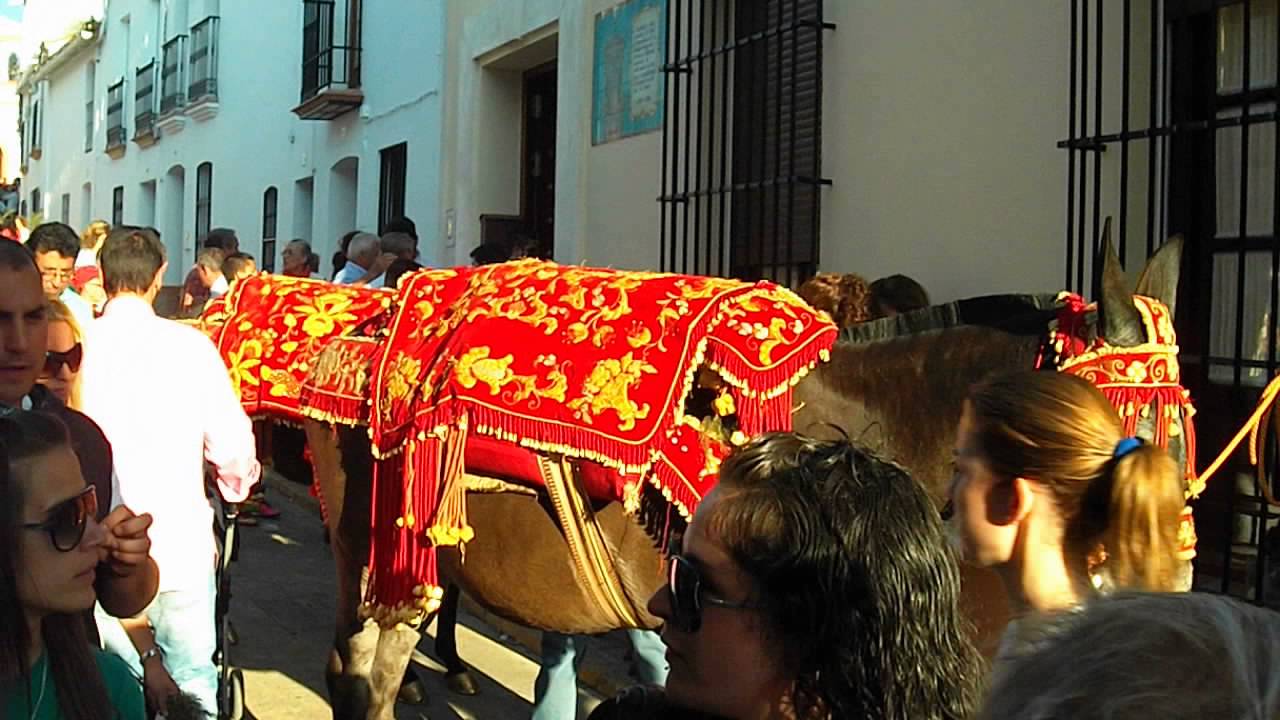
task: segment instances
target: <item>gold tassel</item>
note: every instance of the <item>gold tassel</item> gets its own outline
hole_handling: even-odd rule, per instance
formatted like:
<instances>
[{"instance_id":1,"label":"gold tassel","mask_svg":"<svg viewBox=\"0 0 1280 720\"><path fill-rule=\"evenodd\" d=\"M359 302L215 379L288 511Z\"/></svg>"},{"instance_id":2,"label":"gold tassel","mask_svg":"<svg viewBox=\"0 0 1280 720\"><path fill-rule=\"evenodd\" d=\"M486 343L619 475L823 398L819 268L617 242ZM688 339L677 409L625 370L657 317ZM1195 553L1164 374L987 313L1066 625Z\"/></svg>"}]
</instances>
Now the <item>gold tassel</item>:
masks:
<instances>
[{"instance_id":1,"label":"gold tassel","mask_svg":"<svg viewBox=\"0 0 1280 720\"><path fill-rule=\"evenodd\" d=\"M454 428L446 430L445 444L440 481L439 500L435 521L427 534L433 545L456 545L463 549L466 543L474 538L474 533L467 520L465 470L464 458L468 427L467 419L463 416Z\"/></svg>"}]
</instances>

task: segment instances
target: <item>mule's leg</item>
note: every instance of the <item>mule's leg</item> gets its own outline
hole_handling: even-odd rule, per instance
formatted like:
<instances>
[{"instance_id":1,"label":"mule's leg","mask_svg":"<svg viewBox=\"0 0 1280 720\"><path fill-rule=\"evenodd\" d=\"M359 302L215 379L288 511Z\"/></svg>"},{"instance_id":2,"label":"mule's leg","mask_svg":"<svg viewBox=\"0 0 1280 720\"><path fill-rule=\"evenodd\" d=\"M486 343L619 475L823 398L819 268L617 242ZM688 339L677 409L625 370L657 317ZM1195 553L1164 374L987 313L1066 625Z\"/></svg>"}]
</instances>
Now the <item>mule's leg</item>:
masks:
<instances>
[{"instance_id":1,"label":"mule's leg","mask_svg":"<svg viewBox=\"0 0 1280 720\"><path fill-rule=\"evenodd\" d=\"M444 664L446 671L446 684L450 691L461 695L472 696L478 694L478 686L468 667L461 659L457 649L456 636L457 616L461 595L461 589L457 584L450 582L446 585L441 607L437 616L437 627L434 647L438 657Z\"/></svg>"},{"instance_id":2,"label":"mule's leg","mask_svg":"<svg viewBox=\"0 0 1280 720\"><path fill-rule=\"evenodd\" d=\"M393 628L382 630L378 638L377 651L370 676L371 686L370 704L366 716L367 720L394 720L395 702L414 650L421 637L417 629L403 625L399 625Z\"/></svg>"},{"instance_id":3,"label":"mule's leg","mask_svg":"<svg viewBox=\"0 0 1280 720\"><path fill-rule=\"evenodd\" d=\"M371 710L375 706L372 678L381 632L376 622L372 620L358 630L345 632L339 629L326 670L326 682L334 720L365 720L371 716Z\"/></svg>"},{"instance_id":4,"label":"mule's leg","mask_svg":"<svg viewBox=\"0 0 1280 720\"><path fill-rule=\"evenodd\" d=\"M368 554L369 503L371 475L366 467L361 470L362 448L365 466L369 465L367 442L335 432L331 426L308 421L306 430L322 492L329 509L327 528L335 564L337 585L337 606L334 642L326 667L326 683L334 717L343 720L363 720L368 716L373 694L371 678L380 632L376 622L362 623L358 617L362 591L362 569Z\"/></svg>"}]
</instances>

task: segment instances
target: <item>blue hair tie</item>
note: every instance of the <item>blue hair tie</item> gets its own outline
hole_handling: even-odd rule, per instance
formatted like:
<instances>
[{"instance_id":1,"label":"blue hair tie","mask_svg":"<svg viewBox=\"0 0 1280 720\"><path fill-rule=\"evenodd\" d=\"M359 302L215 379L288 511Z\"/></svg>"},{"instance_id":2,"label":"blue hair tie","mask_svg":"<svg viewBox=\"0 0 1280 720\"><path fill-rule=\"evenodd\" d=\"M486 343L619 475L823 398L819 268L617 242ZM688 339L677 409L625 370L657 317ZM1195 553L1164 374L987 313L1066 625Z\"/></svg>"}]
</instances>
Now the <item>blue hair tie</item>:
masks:
<instances>
[{"instance_id":1,"label":"blue hair tie","mask_svg":"<svg viewBox=\"0 0 1280 720\"><path fill-rule=\"evenodd\" d=\"M1113 457L1118 460L1141 447L1144 443L1141 439L1134 437L1128 437L1118 442L1113 453Z\"/></svg>"}]
</instances>

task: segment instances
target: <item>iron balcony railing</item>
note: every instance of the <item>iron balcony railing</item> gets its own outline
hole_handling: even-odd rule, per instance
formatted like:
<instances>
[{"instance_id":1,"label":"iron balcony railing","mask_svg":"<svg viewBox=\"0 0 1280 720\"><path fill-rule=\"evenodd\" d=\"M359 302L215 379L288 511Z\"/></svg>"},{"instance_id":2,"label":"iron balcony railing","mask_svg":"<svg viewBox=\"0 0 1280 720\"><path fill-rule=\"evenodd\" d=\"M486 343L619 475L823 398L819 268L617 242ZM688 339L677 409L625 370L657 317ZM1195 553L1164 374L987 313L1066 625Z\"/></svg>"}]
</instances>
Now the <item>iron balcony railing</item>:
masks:
<instances>
[{"instance_id":1,"label":"iron balcony railing","mask_svg":"<svg viewBox=\"0 0 1280 720\"><path fill-rule=\"evenodd\" d=\"M191 33L191 43L189 63L189 76L188 97L192 102L208 96L217 98L217 53L219 17L211 16L193 26Z\"/></svg>"},{"instance_id":2,"label":"iron balcony railing","mask_svg":"<svg viewBox=\"0 0 1280 720\"><path fill-rule=\"evenodd\" d=\"M110 149L123 146L126 140L126 131L124 125L124 91L125 81L122 79L107 88L107 148Z\"/></svg>"},{"instance_id":3,"label":"iron balcony railing","mask_svg":"<svg viewBox=\"0 0 1280 720\"><path fill-rule=\"evenodd\" d=\"M183 61L186 39L186 35L179 35L165 43L162 50L161 89L161 100L160 109L161 113L166 113L180 108L186 104L186 86L183 79L185 65Z\"/></svg>"},{"instance_id":4,"label":"iron balcony railing","mask_svg":"<svg viewBox=\"0 0 1280 720\"><path fill-rule=\"evenodd\" d=\"M360 87L360 67L361 6L360 0L304 0L303 57L301 98L303 102L330 88L351 89Z\"/></svg>"},{"instance_id":5,"label":"iron balcony railing","mask_svg":"<svg viewBox=\"0 0 1280 720\"><path fill-rule=\"evenodd\" d=\"M156 63L152 61L136 71L135 94L135 133L139 136L149 135L154 132L156 97L155 89L156 71Z\"/></svg>"}]
</instances>

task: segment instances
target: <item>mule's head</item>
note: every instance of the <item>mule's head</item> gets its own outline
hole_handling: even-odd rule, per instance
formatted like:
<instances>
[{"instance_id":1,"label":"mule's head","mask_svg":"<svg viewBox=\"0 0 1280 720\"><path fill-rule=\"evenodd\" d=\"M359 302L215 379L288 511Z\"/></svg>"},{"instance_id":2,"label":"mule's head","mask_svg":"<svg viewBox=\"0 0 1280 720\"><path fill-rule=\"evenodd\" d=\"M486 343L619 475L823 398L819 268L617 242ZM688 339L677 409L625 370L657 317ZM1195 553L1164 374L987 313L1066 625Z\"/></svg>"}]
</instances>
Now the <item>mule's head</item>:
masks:
<instances>
[{"instance_id":1,"label":"mule's head","mask_svg":"<svg viewBox=\"0 0 1280 720\"><path fill-rule=\"evenodd\" d=\"M1173 324L1183 242L1180 236L1170 240L1150 259L1140 275L1135 291L1130 291L1108 233L1103 245L1101 289L1097 304L1096 328L1107 353L1106 360L1092 362L1090 369L1100 374L1090 378L1111 398L1135 436L1167 448L1185 470L1188 478L1194 477L1194 441L1191 420L1194 411L1182 382L1177 356L1179 350ZM1069 372L1084 367L1088 363L1068 363L1062 369Z\"/></svg>"}]
</instances>

